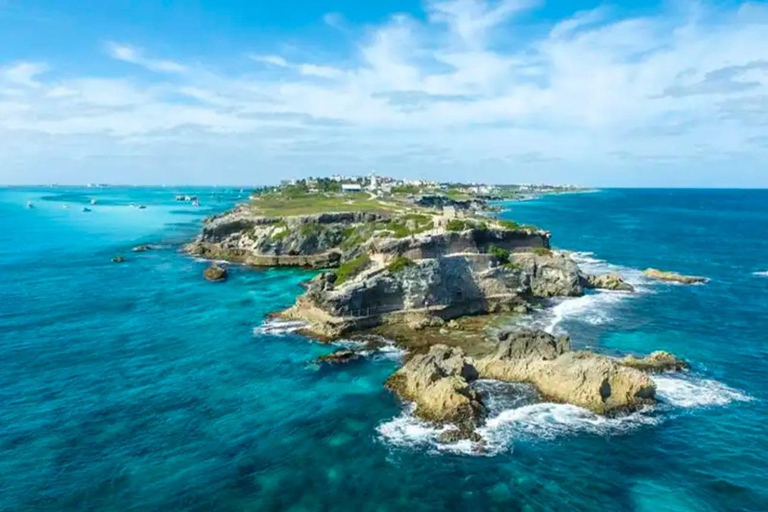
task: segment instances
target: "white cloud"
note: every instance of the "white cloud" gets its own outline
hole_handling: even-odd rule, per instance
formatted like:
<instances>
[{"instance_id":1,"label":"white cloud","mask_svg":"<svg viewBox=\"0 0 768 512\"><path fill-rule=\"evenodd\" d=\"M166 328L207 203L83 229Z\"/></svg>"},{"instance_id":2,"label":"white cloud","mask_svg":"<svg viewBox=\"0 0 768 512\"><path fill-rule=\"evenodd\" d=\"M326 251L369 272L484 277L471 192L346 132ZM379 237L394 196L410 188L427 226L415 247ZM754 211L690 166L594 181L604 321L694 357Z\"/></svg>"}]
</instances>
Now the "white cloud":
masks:
<instances>
[{"instance_id":1,"label":"white cloud","mask_svg":"<svg viewBox=\"0 0 768 512\"><path fill-rule=\"evenodd\" d=\"M152 71L162 73L182 73L186 71L187 67L179 63L169 60L146 58L141 50L129 45L112 42L107 42L106 47L107 53L114 59L137 65Z\"/></svg>"},{"instance_id":2,"label":"white cloud","mask_svg":"<svg viewBox=\"0 0 768 512\"><path fill-rule=\"evenodd\" d=\"M7 159L33 168L36 143L65 161L76 137L80 162L92 139L95 154L117 146L121 155L133 147L146 166L155 162L172 173L176 161L167 159L169 144L192 152L207 151L198 161L237 161L231 173L246 172L249 159L277 171L263 174L263 180L276 180L280 172L319 172L359 166L436 176L507 181L555 178L559 181L601 180L606 183L663 184L671 169L725 169L720 182L737 179L730 169L736 161L754 176L755 162L765 161L768 146L754 142L768 138L768 49L763 43L768 33L768 18L756 4L710 10L703 6L685 11L662 11L642 17L622 17L617 9L602 8L577 14L521 35L519 13L537 8L534 2L503 0L429 1L424 20L397 13L379 26L354 28L339 15L326 16L323 23L343 28L351 40L343 56L331 58L319 39L286 55L271 51L249 54L241 73L223 73L210 68L146 56L134 46L109 42L107 50L111 58L141 66L158 74L140 78L100 77L96 69L82 77L56 78L56 63L11 62L0 69L0 152L26 156Z\"/></svg>"}]
</instances>

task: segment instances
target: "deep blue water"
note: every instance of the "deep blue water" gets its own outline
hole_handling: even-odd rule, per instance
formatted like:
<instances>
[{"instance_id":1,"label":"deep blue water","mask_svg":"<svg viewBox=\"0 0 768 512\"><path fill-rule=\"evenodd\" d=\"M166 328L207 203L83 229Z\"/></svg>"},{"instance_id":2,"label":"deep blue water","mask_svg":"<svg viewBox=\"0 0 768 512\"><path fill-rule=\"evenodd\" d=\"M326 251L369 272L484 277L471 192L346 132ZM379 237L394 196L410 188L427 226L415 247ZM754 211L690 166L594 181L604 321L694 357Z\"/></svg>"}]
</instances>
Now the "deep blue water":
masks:
<instances>
[{"instance_id":1,"label":"deep blue water","mask_svg":"<svg viewBox=\"0 0 768 512\"><path fill-rule=\"evenodd\" d=\"M308 273L296 270L248 270L234 267L229 282L211 285L200 278L205 265L178 252L180 244L194 235L203 215L226 208L237 200L238 190L106 189L0 189L0 509L55 511L378 511L761 511L768 510L768 372L768 278L755 273L768 270L768 191L609 190L512 204L505 216L552 230L554 245L576 251L589 269L617 269L639 286L634 296L604 293L564 302L536 320L551 328L571 332L576 344L614 353L671 350L693 362L691 373L658 379L662 406L625 419L605 420L566 405L542 404L497 410L484 433L492 450L483 457L432 443L433 432L411 419L381 383L397 365L396 357L382 355L339 369L318 369L308 362L332 349L292 334L268 334L258 329L266 313L291 305ZM692 287L647 283L636 270L651 266L707 276L709 284ZM200 194L201 209L172 201L175 193ZM140 243L160 244L160 249L134 255L129 248ZM117 252L129 257L123 265L109 262ZM88 214L81 210L92 196L99 200ZM129 206L131 202L148 205L143 211ZM30 199L37 208L23 208Z\"/></svg>"}]
</instances>

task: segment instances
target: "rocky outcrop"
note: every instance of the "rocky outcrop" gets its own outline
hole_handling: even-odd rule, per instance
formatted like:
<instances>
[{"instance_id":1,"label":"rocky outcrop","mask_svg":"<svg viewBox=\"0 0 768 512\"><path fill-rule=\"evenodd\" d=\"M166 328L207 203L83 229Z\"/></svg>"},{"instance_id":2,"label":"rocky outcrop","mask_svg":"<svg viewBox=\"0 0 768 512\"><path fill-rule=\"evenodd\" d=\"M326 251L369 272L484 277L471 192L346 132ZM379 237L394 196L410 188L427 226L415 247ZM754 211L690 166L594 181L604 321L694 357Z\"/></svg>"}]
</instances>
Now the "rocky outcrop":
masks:
<instances>
[{"instance_id":1,"label":"rocky outcrop","mask_svg":"<svg viewBox=\"0 0 768 512\"><path fill-rule=\"evenodd\" d=\"M675 282L683 284L689 284L706 283L709 279L705 277L695 276L686 276L674 272L664 271L652 268L649 268L643 271L645 275L654 279L671 282Z\"/></svg>"},{"instance_id":2,"label":"rocky outcrop","mask_svg":"<svg viewBox=\"0 0 768 512\"><path fill-rule=\"evenodd\" d=\"M527 285L534 296L543 297L568 296L581 296L584 291L584 278L578 266L567 254L554 251L540 250L536 251L512 253L511 262L520 269L527 278Z\"/></svg>"},{"instance_id":3,"label":"rocky outcrop","mask_svg":"<svg viewBox=\"0 0 768 512\"><path fill-rule=\"evenodd\" d=\"M571 352L568 336L555 337L543 331L521 330L500 333L497 351L487 356L469 359L460 349L441 345L433 345L428 353L415 356L388 379L387 386L402 399L416 403L415 413L423 419L440 424L456 424L459 430L450 437L472 437L472 429L481 423L484 411L481 397L469 384L478 378L530 383L547 399L579 406L599 414L611 415L631 411L655 402L655 385L646 373L622 364L606 356L584 351Z\"/></svg>"},{"instance_id":4,"label":"rocky outcrop","mask_svg":"<svg viewBox=\"0 0 768 512\"><path fill-rule=\"evenodd\" d=\"M114 263L123 263L127 260L126 259L124 256L120 255L116 255L111 258L111 261Z\"/></svg>"},{"instance_id":5,"label":"rocky outcrop","mask_svg":"<svg viewBox=\"0 0 768 512\"><path fill-rule=\"evenodd\" d=\"M539 230L487 229L476 228L458 232L428 233L412 237L398 239L388 238L374 241L370 248L370 252L406 257L413 260L438 258L454 254L483 254L488 252L490 248L494 247L510 251L535 248L549 249L550 237L548 232Z\"/></svg>"},{"instance_id":6,"label":"rocky outcrop","mask_svg":"<svg viewBox=\"0 0 768 512\"><path fill-rule=\"evenodd\" d=\"M645 357L639 358L633 355L630 355L618 360L618 363L624 366L638 369L643 371L656 373L665 372L686 370L690 366L688 362L675 356L669 352L661 351L656 351Z\"/></svg>"},{"instance_id":7,"label":"rocky outcrop","mask_svg":"<svg viewBox=\"0 0 768 512\"><path fill-rule=\"evenodd\" d=\"M507 311L521 307L530 291L521 272L511 267L497 266L492 255L462 255L416 261L413 265L396 272L387 271L386 266L374 268L339 286L334 283L332 275L322 273L308 285L307 292L282 316L306 320L312 325L311 330L324 336L338 336L350 330L363 329L389 322L418 323L420 327L457 317L488 312Z\"/></svg>"},{"instance_id":8,"label":"rocky outcrop","mask_svg":"<svg viewBox=\"0 0 768 512\"><path fill-rule=\"evenodd\" d=\"M478 199L458 200L442 195L430 194L432 195L423 195L414 202L418 205L427 208L441 209L447 207L452 207L458 210L468 211L471 210L479 210L484 209L487 205L486 201Z\"/></svg>"},{"instance_id":9,"label":"rocky outcrop","mask_svg":"<svg viewBox=\"0 0 768 512\"><path fill-rule=\"evenodd\" d=\"M585 287L595 289L603 289L615 291L622 291L633 292L635 287L624 281L620 275L615 273L605 273L607 274L595 275L587 275L584 282Z\"/></svg>"},{"instance_id":10,"label":"rocky outcrop","mask_svg":"<svg viewBox=\"0 0 768 512\"><path fill-rule=\"evenodd\" d=\"M228 273L227 269L221 266L216 264L212 264L204 270L203 274L205 279L212 282L219 282L224 281L228 278Z\"/></svg>"},{"instance_id":11,"label":"rocky outcrop","mask_svg":"<svg viewBox=\"0 0 768 512\"><path fill-rule=\"evenodd\" d=\"M243 206L230 212L206 219L201 235L186 248L189 253L205 258L238 262L253 266L296 266L312 268L328 268L338 266L343 256L343 243L351 228L383 219L382 215L363 212L322 213L313 215L278 217L266 217L255 215ZM358 248L352 247L351 252Z\"/></svg>"},{"instance_id":12,"label":"rocky outcrop","mask_svg":"<svg viewBox=\"0 0 768 512\"><path fill-rule=\"evenodd\" d=\"M404 400L414 402L416 406L416 414L423 419L440 424L450 423L458 426L460 431L469 435L480 421L482 410L479 395L468 384L477 378L477 373L473 366L469 364L461 350L441 345L435 345L425 354L416 355L386 381L386 386Z\"/></svg>"},{"instance_id":13,"label":"rocky outcrop","mask_svg":"<svg viewBox=\"0 0 768 512\"><path fill-rule=\"evenodd\" d=\"M521 331L507 334L495 355L475 360L475 366L482 377L506 381L527 382L535 386L542 394L550 399L579 406L600 414L608 414L635 409L654 400L655 386L648 376L637 370L623 366L608 357L590 352L571 352L569 340L564 337L557 338L542 331Z\"/></svg>"}]
</instances>

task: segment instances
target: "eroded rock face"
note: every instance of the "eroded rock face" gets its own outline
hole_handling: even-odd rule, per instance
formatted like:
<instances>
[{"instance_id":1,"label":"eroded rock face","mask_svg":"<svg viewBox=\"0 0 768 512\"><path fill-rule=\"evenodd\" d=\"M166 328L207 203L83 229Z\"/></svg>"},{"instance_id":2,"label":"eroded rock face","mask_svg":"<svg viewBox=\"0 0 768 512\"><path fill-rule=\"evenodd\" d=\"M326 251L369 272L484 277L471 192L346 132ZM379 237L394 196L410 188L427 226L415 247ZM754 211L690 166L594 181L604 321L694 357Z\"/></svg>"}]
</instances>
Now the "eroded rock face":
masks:
<instances>
[{"instance_id":1,"label":"eroded rock face","mask_svg":"<svg viewBox=\"0 0 768 512\"><path fill-rule=\"evenodd\" d=\"M695 276L686 276L673 272L657 270L659 269L648 268L643 272L646 276L663 281L676 282L683 284L694 284L707 282L709 279L705 277Z\"/></svg>"},{"instance_id":2,"label":"eroded rock face","mask_svg":"<svg viewBox=\"0 0 768 512\"><path fill-rule=\"evenodd\" d=\"M648 376L637 370L623 366L605 356L589 352L570 352L570 340L566 337L555 337L543 331L523 331L506 333L497 353L488 357L476 359L474 365L481 377L505 381L531 383L544 395L553 400L574 404L600 414L605 414L634 409L654 401L655 386Z\"/></svg>"},{"instance_id":3,"label":"eroded rock face","mask_svg":"<svg viewBox=\"0 0 768 512\"><path fill-rule=\"evenodd\" d=\"M647 372L656 372L681 371L689 368L689 362L679 358L668 352L662 351L656 351L645 357L639 358L633 355L630 355L618 360L618 363L624 366L638 369Z\"/></svg>"},{"instance_id":4,"label":"eroded rock face","mask_svg":"<svg viewBox=\"0 0 768 512\"><path fill-rule=\"evenodd\" d=\"M473 438L472 429L481 422L483 412L482 397L468 385L478 378L531 383L547 399L579 406L599 414L615 414L634 410L655 402L655 385L649 377L640 370L626 366L606 356L584 351L570 352L570 340L565 336L556 337L542 331L520 330L502 333L497 351L489 356L471 359L459 349L440 345L432 346L427 354L417 355L388 379L387 386L404 400L417 404L416 414L423 419L440 424L450 423L458 425L459 430L450 434L451 439L462 438Z\"/></svg>"},{"instance_id":5,"label":"eroded rock face","mask_svg":"<svg viewBox=\"0 0 768 512\"><path fill-rule=\"evenodd\" d=\"M345 231L352 227L380 220L382 215L362 212L323 213L314 215L283 217L264 217L253 215L247 208L239 207L230 212L206 219L201 235L187 247L188 252L206 258L240 262L254 266L298 266L315 268L337 267L342 258L342 245Z\"/></svg>"},{"instance_id":6,"label":"eroded rock face","mask_svg":"<svg viewBox=\"0 0 768 512\"><path fill-rule=\"evenodd\" d=\"M584 277L578 266L568 255L554 251L545 251L541 252L524 252L512 254L512 261L521 269L528 279L527 283L533 295L541 297L570 296L581 296L584 291Z\"/></svg>"},{"instance_id":7,"label":"eroded rock face","mask_svg":"<svg viewBox=\"0 0 768 512\"><path fill-rule=\"evenodd\" d=\"M425 420L441 424L449 423L457 425L461 431L471 432L478 423L482 413L482 407L479 396L468 384L478 377L475 368L469 363L461 350L443 345L433 345L427 354L416 355L386 381L386 386L404 400L414 402L416 406L416 414Z\"/></svg>"},{"instance_id":8,"label":"eroded rock face","mask_svg":"<svg viewBox=\"0 0 768 512\"><path fill-rule=\"evenodd\" d=\"M624 281L620 275L615 273L606 273L608 274L594 275L590 275L586 276L585 286L589 288L633 292L635 287Z\"/></svg>"}]
</instances>

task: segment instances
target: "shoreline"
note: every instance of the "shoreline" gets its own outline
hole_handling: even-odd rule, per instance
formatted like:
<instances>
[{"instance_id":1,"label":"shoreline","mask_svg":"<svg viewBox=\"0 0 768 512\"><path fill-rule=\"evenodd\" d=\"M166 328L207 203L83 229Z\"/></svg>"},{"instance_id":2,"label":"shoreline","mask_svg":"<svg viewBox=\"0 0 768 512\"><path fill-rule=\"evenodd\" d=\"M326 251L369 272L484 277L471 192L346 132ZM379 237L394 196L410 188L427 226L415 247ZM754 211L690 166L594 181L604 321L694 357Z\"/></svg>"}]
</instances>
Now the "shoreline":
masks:
<instances>
[{"instance_id":1,"label":"shoreline","mask_svg":"<svg viewBox=\"0 0 768 512\"><path fill-rule=\"evenodd\" d=\"M285 266L286 259L278 254L248 256L250 247L269 252L284 247L313 247L315 251L336 251L338 266L335 271L321 270L307 285L292 308L268 316L281 319L294 332L325 343L341 339L364 340L372 335L387 338L405 353L405 364L388 379L387 386L405 402L416 403L416 415L429 422L449 427L449 440L466 439L479 442L477 430L486 422L485 399L472 390L472 382L478 378L533 384L543 397L610 416L632 413L656 402L652 373L687 368L687 363L666 352L633 359L612 357L589 351L571 351L570 340L538 328L520 326L533 310L547 309L551 297L585 297L588 289L606 289L624 293L635 290L617 274L585 275L570 253L550 249L548 232L502 219L487 200L476 211L459 217L404 202L384 214L330 212L300 217L261 217L242 205L208 220L200 237L186 249L196 255L238 254L237 260L253 266ZM354 350L343 349L327 358L327 364L359 357ZM347 233L359 238L344 250ZM308 266L312 253L305 253L299 266Z\"/></svg>"}]
</instances>

